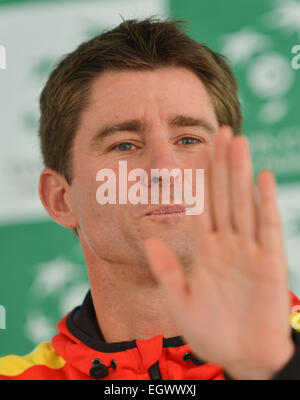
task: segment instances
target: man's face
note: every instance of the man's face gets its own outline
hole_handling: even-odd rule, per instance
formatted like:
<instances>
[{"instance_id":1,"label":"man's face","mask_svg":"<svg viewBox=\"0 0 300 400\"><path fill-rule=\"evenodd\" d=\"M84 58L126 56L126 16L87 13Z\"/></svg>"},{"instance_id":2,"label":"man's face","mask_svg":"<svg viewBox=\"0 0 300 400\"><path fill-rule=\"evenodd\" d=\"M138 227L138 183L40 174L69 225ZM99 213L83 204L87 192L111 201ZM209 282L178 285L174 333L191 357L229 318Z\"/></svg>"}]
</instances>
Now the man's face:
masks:
<instances>
[{"instance_id":1,"label":"man's face","mask_svg":"<svg viewBox=\"0 0 300 400\"><path fill-rule=\"evenodd\" d=\"M150 204L150 183L151 170L166 168L170 171L178 167L183 173L184 169L192 169L195 180L195 168L201 168L201 149L212 144L218 127L217 118L206 88L195 74L185 68L177 67L166 67L150 71L119 71L106 72L93 82L88 106L82 114L81 122L74 141L72 164L73 170L72 197L79 226L79 235L84 249L97 258L108 260L113 263L129 265L142 271L147 264L143 248L143 241L149 236L157 236L165 240L174 250L184 264L192 263L193 245L192 216L183 215L166 218L144 215L160 205ZM132 169L140 168L147 172L149 179L147 183L149 191L149 204L118 204L119 161L127 161L128 174ZM108 168L115 172L117 187L117 204L100 205L96 198L97 189L103 182L96 181L97 171ZM104 127L134 120L142 123L130 123L125 130L121 130L102 136L98 134ZM190 122L188 118L203 121L199 126ZM137 182L127 182L128 190Z\"/></svg>"}]
</instances>

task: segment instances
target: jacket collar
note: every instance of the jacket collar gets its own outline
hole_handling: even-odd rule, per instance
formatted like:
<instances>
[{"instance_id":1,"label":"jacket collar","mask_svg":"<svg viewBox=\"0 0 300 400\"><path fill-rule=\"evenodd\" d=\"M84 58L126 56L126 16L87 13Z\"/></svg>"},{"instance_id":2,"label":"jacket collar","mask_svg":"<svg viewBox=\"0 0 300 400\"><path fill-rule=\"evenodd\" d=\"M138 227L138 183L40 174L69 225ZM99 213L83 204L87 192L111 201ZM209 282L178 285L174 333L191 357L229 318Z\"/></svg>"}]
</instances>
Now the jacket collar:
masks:
<instances>
[{"instance_id":1,"label":"jacket collar","mask_svg":"<svg viewBox=\"0 0 300 400\"><path fill-rule=\"evenodd\" d=\"M118 342L108 343L105 340L98 323L96 315L90 290L89 290L81 306L76 307L67 317L66 322L67 327L71 334L92 349L106 353L110 353L123 351L137 347L136 340ZM169 338L163 338L163 347L178 347L186 344L180 335Z\"/></svg>"}]
</instances>

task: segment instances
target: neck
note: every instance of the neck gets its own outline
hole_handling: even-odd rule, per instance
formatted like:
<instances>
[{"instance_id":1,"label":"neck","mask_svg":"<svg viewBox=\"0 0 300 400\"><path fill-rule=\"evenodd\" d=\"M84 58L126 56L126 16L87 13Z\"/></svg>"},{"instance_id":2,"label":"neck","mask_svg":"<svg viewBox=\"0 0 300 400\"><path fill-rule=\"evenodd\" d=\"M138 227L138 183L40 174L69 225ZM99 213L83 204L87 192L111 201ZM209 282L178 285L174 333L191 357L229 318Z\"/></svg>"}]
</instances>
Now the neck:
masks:
<instances>
[{"instance_id":1,"label":"neck","mask_svg":"<svg viewBox=\"0 0 300 400\"><path fill-rule=\"evenodd\" d=\"M153 279L148 270L142 269L137 274L137 268L125 264L119 265L113 264L105 260L101 260L86 256L87 266L93 302L98 322L106 342L116 342L132 340L146 340L160 334L167 338L181 335L174 323L168 307L167 300L161 289Z\"/></svg>"}]
</instances>

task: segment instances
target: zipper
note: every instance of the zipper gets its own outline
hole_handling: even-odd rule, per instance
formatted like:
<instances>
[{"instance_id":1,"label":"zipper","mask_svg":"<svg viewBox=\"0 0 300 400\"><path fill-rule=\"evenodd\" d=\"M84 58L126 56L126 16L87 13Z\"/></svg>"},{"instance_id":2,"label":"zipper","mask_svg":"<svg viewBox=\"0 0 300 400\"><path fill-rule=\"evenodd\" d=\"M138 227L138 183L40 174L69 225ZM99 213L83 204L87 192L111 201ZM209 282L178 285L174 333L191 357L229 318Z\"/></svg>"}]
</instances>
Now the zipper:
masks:
<instances>
[{"instance_id":1,"label":"zipper","mask_svg":"<svg viewBox=\"0 0 300 400\"><path fill-rule=\"evenodd\" d=\"M150 375L151 380L162 380L161 373L160 375L159 365L158 361L152 365L148 370L148 371Z\"/></svg>"}]
</instances>

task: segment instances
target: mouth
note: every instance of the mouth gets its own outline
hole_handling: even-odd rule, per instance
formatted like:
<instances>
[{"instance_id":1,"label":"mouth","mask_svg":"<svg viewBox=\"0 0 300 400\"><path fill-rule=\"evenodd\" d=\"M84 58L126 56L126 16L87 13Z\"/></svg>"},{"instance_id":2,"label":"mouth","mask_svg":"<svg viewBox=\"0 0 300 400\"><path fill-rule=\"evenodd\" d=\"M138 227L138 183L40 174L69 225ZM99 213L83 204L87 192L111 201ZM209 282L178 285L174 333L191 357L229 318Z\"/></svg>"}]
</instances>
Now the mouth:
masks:
<instances>
[{"instance_id":1,"label":"mouth","mask_svg":"<svg viewBox=\"0 0 300 400\"><path fill-rule=\"evenodd\" d=\"M150 210L143 216L146 217L153 217L157 218L168 217L176 217L185 215L186 211L186 207L182 205L170 205L166 206L160 206L151 210Z\"/></svg>"}]
</instances>

